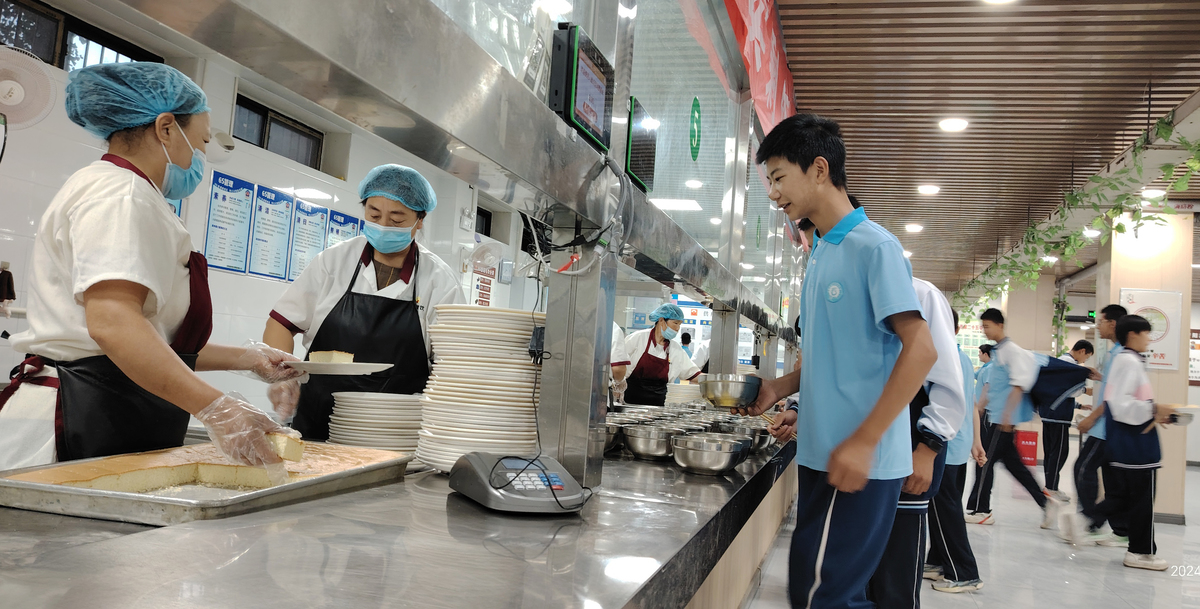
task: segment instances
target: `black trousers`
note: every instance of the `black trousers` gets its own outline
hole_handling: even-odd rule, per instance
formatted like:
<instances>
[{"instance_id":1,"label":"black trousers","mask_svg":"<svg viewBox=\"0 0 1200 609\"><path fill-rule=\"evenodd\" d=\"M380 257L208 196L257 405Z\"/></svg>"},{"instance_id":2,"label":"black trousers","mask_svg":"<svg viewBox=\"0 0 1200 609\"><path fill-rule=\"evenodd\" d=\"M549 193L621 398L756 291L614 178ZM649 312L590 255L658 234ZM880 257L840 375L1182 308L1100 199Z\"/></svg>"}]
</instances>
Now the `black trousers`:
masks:
<instances>
[{"instance_id":1,"label":"black trousers","mask_svg":"<svg viewBox=\"0 0 1200 609\"><path fill-rule=\"evenodd\" d=\"M1112 487L1115 483L1112 479L1112 468L1108 465L1105 450L1105 440L1089 436L1081 445L1080 452L1074 466L1074 474L1080 509L1091 518L1099 517L1095 509L1099 492L1099 477L1102 471L1106 490ZM1124 537L1128 536L1127 514L1119 513L1105 514L1114 534ZM1105 521L1101 521L1093 526L1098 529Z\"/></svg>"},{"instance_id":2,"label":"black trousers","mask_svg":"<svg viewBox=\"0 0 1200 609\"><path fill-rule=\"evenodd\" d=\"M1040 486L1029 469L1022 461L1015 443L1015 433L1002 431L996 424L986 445L987 461L973 492L974 511L983 512L991 512L990 501L994 477L994 469L997 462L1003 463L1005 467L1027 491L1040 507L1045 507L1047 500Z\"/></svg>"},{"instance_id":3,"label":"black trousers","mask_svg":"<svg viewBox=\"0 0 1200 609\"><path fill-rule=\"evenodd\" d=\"M978 510L977 502L979 496L983 478L984 467L977 464L973 466L975 475L973 485L970 493L967 498L966 508L968 512L987 511L991 510ZM986 414L976 415L981 417L980 432L980 441L982 446L986 447L990 445L991 437L997 427L988 422Z\"/></svg>"},{"instance_id":4,"label":"black trousers","mask_svg":"<svg viewBox=\"0 0 1200 609\"><path fill-rule=\"evenodd\" d=\"M1101 524L1113 514L1124 514L1128 519L1129 551L1136 554L1156 554L1153 523L1156 469L1129 469L1113 467L1111 474L1105 481L1105 499L1090 510L1083 513L1092 521L1093 527Z\"/></svg>"},{"instance_id":5,"label":"black trousers","mask_svg":"<svg viewBox=\"0 0 1200 609\"><path fill-rule=\"evenodd\" d=\"M928 520L929 538L929 549L925 563L942 567L945 578L952 581L967 581L979 579L978 566L969 542L966 524L962 517L963 508L962 499L968 465L946 465L939 490L931 502Z\"/></svg>"},{"instance_id":6,"label":"black trousers","mask_svg":"<svg viewBox=\"0 0 1200 609\"><path fill-rule=\"evenodd\" d=\"M1045 488L1051 490L1059 490L1060 475L1069 453L1069 436L1070 424L1050 421L1043 421L1043 456L1045 479Z\"/></svg>"},{"instance_id":7,"label":"black trousers","mask_svg":"<svg viewBox=\"0 0 1200 609\"><path fill-rule=\"evenodd\" d=\"M920 609L920 590L923 578L923 567L925 560L925 545L927 518L925 510L898 509L882 560L868 584L867 597L879 609Z\"/></svg>"}]
</instances>

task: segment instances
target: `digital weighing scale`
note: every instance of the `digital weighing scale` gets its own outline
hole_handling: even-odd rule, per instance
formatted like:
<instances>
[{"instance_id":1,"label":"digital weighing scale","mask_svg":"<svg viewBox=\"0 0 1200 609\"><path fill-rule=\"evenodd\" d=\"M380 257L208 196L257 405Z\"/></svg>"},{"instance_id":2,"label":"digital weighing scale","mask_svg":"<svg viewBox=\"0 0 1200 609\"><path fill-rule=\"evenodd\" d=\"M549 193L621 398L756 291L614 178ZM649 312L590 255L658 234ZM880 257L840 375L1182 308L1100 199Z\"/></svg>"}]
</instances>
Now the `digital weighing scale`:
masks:
<instances>
[{"instance_id":1,"label":"digital weighing scale","mask_svg":"<svg viewBox=\"0 0 1200 609\"><path fill-rule=\"evenodd\" d=\"M542 455L536 459L504 457L482 452L471 452L460 457L450 472L449 486L454 490L490 509L507 512L546 514L557 514L578 512L586 501L583 489L558 461Z\"/></svg>"}]
</instances>

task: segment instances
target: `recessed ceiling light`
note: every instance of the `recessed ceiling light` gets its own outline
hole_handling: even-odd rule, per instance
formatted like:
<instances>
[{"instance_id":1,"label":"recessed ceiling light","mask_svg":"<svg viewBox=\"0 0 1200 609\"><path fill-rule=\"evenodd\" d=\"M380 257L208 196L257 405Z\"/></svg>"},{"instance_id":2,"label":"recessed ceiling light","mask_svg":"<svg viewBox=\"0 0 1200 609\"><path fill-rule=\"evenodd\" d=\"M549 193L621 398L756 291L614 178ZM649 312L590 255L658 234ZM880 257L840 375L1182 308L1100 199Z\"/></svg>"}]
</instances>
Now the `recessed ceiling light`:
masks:
<instances>
[{"instance_id":1,"label":"recessed ceiling light","mask_svg":"<svg viewBox=\"0 0 1200 609\"><path fill-rule=\"evenodd\" d=\"M765 277L755 276L753 277L749 277L748 279L754 282L760 283L764 283L767 281Z\"/></svg>"},{"instance_id":2,"label":"recessed ceiling light","mask_svg":"<svg viewBox=\"0 0 1200 609\"><path fill-rule=\"evenodd\" d=\"M906 231L912 233L918 233L923 230L923 226L919 224L911 223L913 224L906 224L905 227Z\"/></svg>"},{"instance_id":3,"label":"recessed ceiling light","mask_svg":"<svg viewBox=\"0 0 1200 609\"><path fill-rule=\"evenodd\" d=\"M1080 330L1084 330L1085 331L1090 329L1090 326L1086 325L1081 325L1080 328Z\"/></svg>"},{"instance_id":4,"label":"recessed ceiling light","mask_svg":"<svg viewBox=\"0 0 1200 609\"><path fill-rule=\"evenodd\" d=\"M721 224L722 220L721 218L713 217L714 218L710 218L710 223L714 225L718 225Z\"/></svg>"},{"instance_id":5,"label":"recessed ceiling light","mask_svg":"<svg viewBox=\"0 0 1200 609\"><path fill-rule=\"evenodd\" d=\"M926 195L937 195L940 191L940 187L933 185L921 185L918 189L919 193Z\"/></svg>"},{"instance_id":6,"label":"recessed ceiling light","mask_svg":"<svg viewBox=\"0 0 1200 609\"><path fill-rule=\"evenodd\" d=\"M651 198L650 202L662 210L667 211L701 211L702 208L696 200L672 199L655 199Z\"/></svg>"},{"instance_id":7,"label":"recessed ceiling light","mask_svg":"<svg viewBox=\"0 0 1200 609\"><path fill-rule=\"evenodd\" d=\"M993 4L1005 4L1013 2L1015 0L982 0L986 3Z\"/></svg>"},{"instance_id":8,"label":"recessed ceiling light","mask_svg":"<svg viewBox=\"0 0 1200 609\"><path fill-rule=\"evenodd\" d=\"M1091 228L1087 228L1082 231L1083 236L1089 238L1094 238L1100 236L1101 232L1098 230Z\"/></svg>"},{"instance_id":9,"label":"recessed ceiling light","mask_svg":"<svg viewBox=\"0 0 1200 609\"><path fill-rule=\"evenodd\" d=\"M742 264L741 262L741 267L747 270L750 270L756 267L752 264L747 263L743 262Z\"/></svg>"},{"instance_id":10,"label":"recessed ceiling light","mask_svg":"<svg viewBox=\"0 0 1200 609\"><path fill-rule=\"evenodd\" d=\"M910 251L906 250L903 253L904 257L907 258L912 258L910 257L914 254Z\"/></svg>"},{"instance_id":11,"label":"recessed ceiling light","mask_svg":"<svg viewBox=\"0 0 1200 609\"><path fill-rule=\"evenodd\" d=\"M949 132L957 132L965 130L969 123L965 119L957 118L948 118L939 122L939 127L943 130Z\"/></svg>"},{"instance_id":12,"label":"recessed ceiling light","mask_svg":"<svg viewBox=\"0 0 1200 609\"><path fill-rule=\"evenodd\" d=\"M1157 199L1162 197L1167 194L1165 191L1156 189L1147 189L1142 191L1142 197L1149 199Z\"/></svg>"},{"instance_id":13,"label":"recessed ceiling light","mask_svg":"<svg viewBox=\"0 0 1200 609\"><path fill-rule=\"evenodd\" d=\"M1055 263L1059 260L1057 257L1048 255L1041 258L1044 262L1051 263L1051 264Z\"/></svg>"},{"instance_id":14,"label":"recessed ceiling light","mask_svg":"<svg viewBox=\"0 0 1200 609\"><path fill-rule=\"evenodd\" d=\"M694 180L688 180L684 183L688 188L697 189L701 188L703 185L702 181L692 179Z\"/></svg>"}]
</instances>

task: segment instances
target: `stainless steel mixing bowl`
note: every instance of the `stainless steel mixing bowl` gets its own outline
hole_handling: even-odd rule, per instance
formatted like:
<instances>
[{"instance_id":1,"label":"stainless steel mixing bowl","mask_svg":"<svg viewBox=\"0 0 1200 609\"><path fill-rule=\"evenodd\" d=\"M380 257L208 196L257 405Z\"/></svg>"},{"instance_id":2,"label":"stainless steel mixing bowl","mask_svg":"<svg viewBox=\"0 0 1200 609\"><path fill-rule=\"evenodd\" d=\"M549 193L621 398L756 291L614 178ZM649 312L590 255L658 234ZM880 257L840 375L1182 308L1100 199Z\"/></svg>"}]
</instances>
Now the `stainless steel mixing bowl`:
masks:
<instances>
[{"instance_id":1,"label":"stainless steel mixing bowl","mask_svg":"<svg viewBox=\"0 0 1200 609\"><path fill-rule=\"evenodd\" d=\"M743 447L739 454L738 464L746 459L754 448L756 441L753 437L740 434L703 432L687 436L690 438L730 442L737 443Z\"/></svg>"},{"instance_id":2,"label":"stainless steel mixing bowl","mask_svg":"<svg viewBox=\"0 0 1200 609\"><path fill-rule=\"evenodd\" d=\"M623 438L623 424L618 421L607 420L606 425L606 440L604 452L609 452L619 447Z\"/></svg>"},{"instance_id":3,"label":"stainless steel mixing bowl","mask_svg":"<svg viewBox=\"0 0 1200 609\"><path fill-rule=\"evenodd\" d=\"M626 447L637 457L642 459L657 460L669 459L672 455L672 440L675 436L684 435L685 431L681 429L669 427L645 425L631 425L624 428L623 433Z\"/></svg>"},{"instance_id":4,"label":"stainless steel mixing bowl","mask_svg":"<svg viewBox=\"0 0 1200 609\"><path fill-rule=\"evenodd\" d=\"M700 382L700 387L703 397L714 406L721 408L740 408L752 403L758 397L761 381L760 377L751 376L720 374L707 375L706 379Z\"/></svg>"},{"instance_id":5,"label":"stainless steel mixing bowl","mask_svg":"<svg viewBox=\"0 0 1200 609\"><path fill-rule=\"evenodd\" d=\"M672 439L673 449L673 457L676 463L687 472L704 475L719 475L732 470L744 459L746 451L744 442L704 438L697 438L693 436L678 436Z\"/></svg>"}]
</instances>

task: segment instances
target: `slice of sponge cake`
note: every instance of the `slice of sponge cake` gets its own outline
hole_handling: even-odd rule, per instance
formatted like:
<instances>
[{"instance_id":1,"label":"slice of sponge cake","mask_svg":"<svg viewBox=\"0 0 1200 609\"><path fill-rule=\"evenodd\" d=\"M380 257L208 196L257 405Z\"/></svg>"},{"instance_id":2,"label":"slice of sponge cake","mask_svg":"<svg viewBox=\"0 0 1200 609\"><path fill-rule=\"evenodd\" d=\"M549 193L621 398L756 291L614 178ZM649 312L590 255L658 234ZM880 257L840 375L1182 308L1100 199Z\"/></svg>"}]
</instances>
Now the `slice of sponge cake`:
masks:
<instances>
[{"instance_id":1,"label":"slice of sponge cake","mask_svg":"<svg viewBox=\"0 0 1200 609\"><path fill-rule=\"evenodd\" d=\"M352 363L354 360L354 354L338 351L317 351L308 353L310 361L320 363Z\"/></svg>"}]
</instances>

